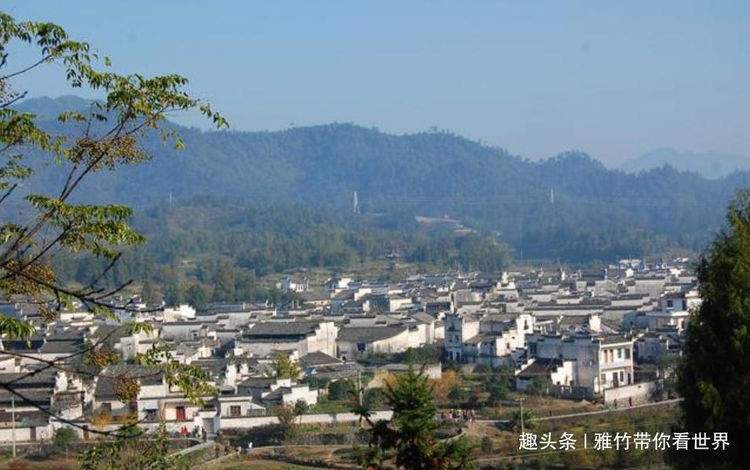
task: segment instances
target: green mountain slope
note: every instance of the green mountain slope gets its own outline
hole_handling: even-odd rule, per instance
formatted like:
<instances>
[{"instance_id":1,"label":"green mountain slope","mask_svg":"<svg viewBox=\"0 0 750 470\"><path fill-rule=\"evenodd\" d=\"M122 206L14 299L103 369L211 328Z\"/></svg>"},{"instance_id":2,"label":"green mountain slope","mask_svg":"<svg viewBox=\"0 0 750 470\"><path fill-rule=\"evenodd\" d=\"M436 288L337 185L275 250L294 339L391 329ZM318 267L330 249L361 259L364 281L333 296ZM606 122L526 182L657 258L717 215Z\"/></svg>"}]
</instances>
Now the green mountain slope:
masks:
<instances>
[{"instance_id":1,"label":"green mountain slope","mask_svg":"<svg viewBox=\"0 0 750 470\"><path fill-rule=\"evenodd\" d=\"M447 132L430 132L396 136L350 124L332 124L267 132L209 132L179 127L187 149L178 152L161 144L155 137L146 139L145 145L156 158L145 164L99 175L82 189L81 199L104 198L145 208L171 201L186 201L197 195L228 197L246 204L302 204L325 211L351 213L353 193L357 191L362 217L384 229L413 225L414 216L450 217L511 244L520 256L576 260L599 259L656 252L668 246L699 248L720 225L724 206L737 188L748 184L749 173L736 173L721 179L706 179L697 175L663 167L635 175L605 168L600 162L580 152L570 152L542 162L533 162ZM75 103L77 99L68 97L56 100L28 100L20 106L41 116L52 116L57 110ZM29 190L44 190L61 177L60 168L45 169L39 185ZM59 126L52 119L46 125Z\"/></svg>"}]
</instances>

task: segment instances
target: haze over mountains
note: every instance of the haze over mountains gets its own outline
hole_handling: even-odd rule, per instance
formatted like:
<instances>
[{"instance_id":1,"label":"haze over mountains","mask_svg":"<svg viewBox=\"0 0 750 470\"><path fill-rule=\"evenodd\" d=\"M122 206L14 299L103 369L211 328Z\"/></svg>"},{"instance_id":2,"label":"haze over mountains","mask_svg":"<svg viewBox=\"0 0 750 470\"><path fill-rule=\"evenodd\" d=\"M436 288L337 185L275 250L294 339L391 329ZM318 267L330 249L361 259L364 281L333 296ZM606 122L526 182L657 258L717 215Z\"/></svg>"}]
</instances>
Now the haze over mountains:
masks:
<instances>
[{"instance_id":1,"label":"haze over mountains","mask_svg":"<svg viewBox=\"0 0 750 470\"><path fill-rule=\"evenodd\" d=\"M707 178L720 178L728 175L735 171L744 171L750 169L750 159L744 156L709 152L696 152L680 151L670 148L660 148L647 153L637 158L626 161L619 168L627 172L635 173L667 165L682 171L689 171L697 173Z\"/></svg>"},{"instance_id":2,"label":"haze over mountains","mask_svg":"<svg viewBox=\"0 0 750 470\"><path fill-rule=\"evenodd\" d=\"M725 207L737 189L748 185L750 174L741 171L715 180L664 166L637 174L610 169L586 154L572 151L537 163L447 132L428 132L405 135L393 135L351 124L330 124L268 132L211 132L179 127L187 148L179 152L149 136L144 144L155 157L151 162L97 175L81 192L81 200L103 199L131 204L142 209L173 202L189 205L195 196L232 199L238 205L301 204L340 218L334 223L357 223L385 229L412 230L415 216L450 217L513 246L517 256L569 260L588 260L658 253L667 248L700 248L721 225ZM45 118L45 126L59 126L52 116L71 105L85 107L86 101L67 96L59 99L31 99L18 106ZM43 176L29 190L45 190L61 179L61 171L42 170ZM353 214L353 194L357 193L360 215Z\"/></svg>"}]
</instances>

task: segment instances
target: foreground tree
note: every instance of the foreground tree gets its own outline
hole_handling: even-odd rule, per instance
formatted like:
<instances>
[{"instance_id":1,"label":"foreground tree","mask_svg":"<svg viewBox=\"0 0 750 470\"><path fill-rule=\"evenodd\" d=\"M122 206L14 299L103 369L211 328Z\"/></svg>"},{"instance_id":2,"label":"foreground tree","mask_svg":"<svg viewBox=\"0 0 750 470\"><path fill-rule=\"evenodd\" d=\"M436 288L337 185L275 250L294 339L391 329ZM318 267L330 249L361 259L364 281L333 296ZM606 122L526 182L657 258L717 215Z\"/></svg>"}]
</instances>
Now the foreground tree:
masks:
<instances>
[{"instance_id":1,"label":"foreground tree","mask_svg":"<svg viewBox=\"0 0 750 470\"><path fill-rule=\"evenodd\" d=\"M702 303L699 309L692 312L687 330L687 342L678 377L678 390L683 399L682 405L683 417L680 430L692 433L707 433L712 439L714 432L728 432L729 447L722 451L674 451L675 462L685 468L747 468L747 451L750 447L750 344L750 191L739 194L728 210L726 228L716 239L701 260L697 272Z\"/></svg>"},{"instance_id":2,"label":"foreground tree","mask_svg":"<svg viewBox=\"0 0 750 470\"><path fill-rule=\"evenodd\" d=\"M292 405L284 404L276 406L273 410L274 415L278 420L281 427L283 436L285 440L291 439L293 437L297 434L297 419L299 418L301 423L301 416L307 412L308 408L307 403L301 400L299 400Z\"/></svg>"},{"instance_id":3,"label":"foreground tree","mask_svg":"<svg viewBox=\"0 0 750 470\"><path fill-rule=\"evenodd\" d=\"M360 461L365 468L383 468L385 462L392 458L398 468L411 469L461 469L470 467L469 459L471 448L463 437L441 441L436 438L435 433L439 425L432 389L429 384L427 376L421 371L410 368L407 372L396 376L394 380L386 383L386 403L393 412L392 420L372 420L370 411L366 405L358 405L353 408L370 427L370 440L367 448L359 449Z\"/></svg>"},{"instance_id":4,"label":"foreground tree","mask_svg":"<svg viewBox=\"0 0 750 470\"><path fill-rule=\"evenodd\" d=\"M160 470L164 469L185 470L193 468L193 462L189 462L186 456L174 455L174 450L170 448L168 435L163 424L154 432L146 434L135 428L130 428L114 436L112 440L105 441L82 452L79 458L79 469L84 470L106 470L114 468L122 470L130 470L149 469Z\"/></svg>"},{"instance_id":5,"label":"foreground tree","mask_svg":"<svg viewBox=\"0 0 750 470\"><path fill-rule=\"evenodd\" d=\"M69 428L60 428L55 431L52 442L53 447L55 451L59 453L64 453L67 457L69 446L79 441L79 436L73 429Z\"/></svg>"},{"instance_id":6,"label":"foreground tree","mask_svg":"<svg viewBox=\"0 0 750 470\"><path fill-rule=\"evenodd\" d=\"M168 113L196 108L220 127L227 124L222 117L184 91L188 80L178 75L147 77L139 74L123 75L113 72L108 58L99 58L87 43L71 40L64 29L52 23L17 21L0 11L0 215L0 298L35 303L46 323L56 322L58 313L69 308L86 308L102 319L116 320L114 309L129 310L130 305L114 305L114 296L131 286L129 281L108 290L102 281L119 259L123 248L143 243L144 238L127 224L132 212L128 207L114 204L83 204L75 202L76 191L98 172L113 171L123 165L138 164L152 157L139 144L146 133L154 133L179 148L183 142L165 122ZM38 124L36 116L13 109L30 91L21 88L25 73L48 65L50 74L61 69L68 84L99 96L87 109L72 109L59 114L56 134ZM74 354L53 360L6 351L41 363L15 379L0 382L0 388L17 399L73 426L82 427L79 423L69 421L28 399L18 382L45 371L60 370L87 380L97 380L107 366L118 362L118 356L104 347L110 335L105 335ZM190 400L198 401L212 390L204 384L205 375L200 369L179 365L162 345L136 358L145 365L161 369L170 385L181 389ZM79 287L70 287L58 281L52 261L61 250L77 256L90 255L107 260L101 272L91 274L91 282ZM28 338L40 327L6 315L0 315L0 336L3 340ZM30 192L36 169L45 168L61 175L59 187L47 187L43 193ZM114 377L116 388L131 397L138 393L138 377ZM30 64L16 64L10 53L24 47L39 51L38 59ZM133 332L150 330L149 324L133 322L122 326ZM133 429L138 421L126 425L128 438L141 435ZM120 431L112 432L89 429L91 433L125 435Z\"/></svg>"}]
</instances>

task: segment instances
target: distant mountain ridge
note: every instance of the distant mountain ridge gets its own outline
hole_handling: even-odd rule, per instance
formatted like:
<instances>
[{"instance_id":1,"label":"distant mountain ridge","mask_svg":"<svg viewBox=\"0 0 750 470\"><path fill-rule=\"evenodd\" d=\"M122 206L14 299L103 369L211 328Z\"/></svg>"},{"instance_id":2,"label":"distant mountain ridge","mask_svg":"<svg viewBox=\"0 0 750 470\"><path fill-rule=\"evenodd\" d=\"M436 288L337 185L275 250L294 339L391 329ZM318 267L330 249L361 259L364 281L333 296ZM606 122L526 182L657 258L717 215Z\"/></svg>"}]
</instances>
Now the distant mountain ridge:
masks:
<instances>
[{"instance_id":1,"label":"distant mountain ridge","mask_svg":"<svg viewBox=\"0 0 750 470\"><path fill-rule=\"evenodd\" d=\"M745 171L750 169L750 158L737 155L726 154L711 152L696 152L680 151L670 148L662 148L654 150L634 159L626 161L619 168L627 172L636 173L667 165L681 171L691 171L707 178L722 178L736 171Z\"/></svg>"},{"instance_id":2,"label":"distant mountain ridge","mask_svg":"<svg viewBox=\"0 0 750 470\"><path fill-rule=\"evenodd\" d=\"M97 175L82 188L80 199L116 201L144 208L172 199L186 200L198 195L233 198L258 204L299 203L341 213L352 212L352 198L356 190L362 215L355 218L390 227L410 225L416 216L455 218L470 227L490 233L513 245L519 256L570 259L601 259L655 252L668 247L699 248L722 224L724 207L737 189L748 185L750 174L743 172L713 180L665 166L635 175L609 169L583 152L569 152L536 163L445 131L395 135L350 124L328 124L269 132L205 131L177 126L187 146L182 152L162 144L155 136L146 137L144 145L156 158L151 162ZM86 106L86 100L68 98L27 100L18 107L46 117L45 125L58 130L61 125L51 118L61 109L73 105ZM62 171L45 169L29 190L43 191L60 181Z\"/></svg>"}]
</instances>

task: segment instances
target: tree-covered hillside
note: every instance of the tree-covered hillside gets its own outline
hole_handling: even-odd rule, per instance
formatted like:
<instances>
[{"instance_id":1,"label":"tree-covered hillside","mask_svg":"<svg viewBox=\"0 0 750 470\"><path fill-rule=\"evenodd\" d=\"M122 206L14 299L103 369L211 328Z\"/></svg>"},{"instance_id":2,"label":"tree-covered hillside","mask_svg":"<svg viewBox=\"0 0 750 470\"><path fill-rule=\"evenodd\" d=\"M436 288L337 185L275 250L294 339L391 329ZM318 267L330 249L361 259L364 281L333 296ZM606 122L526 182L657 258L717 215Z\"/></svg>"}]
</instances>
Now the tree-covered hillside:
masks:
<instances>
[{"instance_id":1,"label":"tree-covered hillside","mask_svg":"<svg viewBox=\"0 0 750 470\"><path fill-rule=\"evenodd\" d=\"M624 171L634 173L664 166L670 166L680 170L695 172L707 178L720 178L728 175L736 171L750 170L750 159L744 156L712 152L694 152L680 151L670 148L660 148L649 152L641 156L627 161L618 167Z\"/></svg>"},{"instance_id":2,"label":"tree-covered hillside","mask_svg":"<svg viewBox=\"0 0 750 470\"><path fill-rule=\"evenodd\" d=\"M447 132L429 132L407 135L393 135L349 124L333 124L268 132L209 132L179 127L187 149L179 152L162 144L155 136L145 143L157 159L110 174L100 174L83 191L89 195L130 204L142 209L172 201L186 201L198 195L225 197L253 204L300 204L329 212L351 213L353 193L357 192L362 215L375 217L390 229L413 225L413 216L448 217L511 244L521 258L543 258L580 261L657 253L668 247L700 248L720 226L722 210L737 188L748 184L748 173L736 173L725 178L710 180L666 167L634 175L610 169L585 154L572 152L541 162L533 162ZM54 116L59 100L28 100L20 107L44 116ZM59 178L62 172L45 168L46 178Z\"/></svg>"},{"instance_id":3,"label":"tree-covered hillside","mask_svg":"<svg viewBox=\"0 0 750 470\"><path fill-rule=\"evenodd\" d=\"M103 280L116 286L131 279L142 279L173 302L189 300L196 304L211 300L235 300L264 299L274 295L257 282L257 276L296 269L321 267L342 270L355 264L377 261L405 261L434 267L495 272L508 267L512 250L492 235L449 227L405 227L401 229L385 228L380 219L363 216L352 217L296 204L253 205L227 198L198 197L185 201L165 204L143 211L132 222L149 240L145 246L127 252ZM55 258L56 272L67 281L85 285L92 281L92 277L106 267L106 261L92 256L77 257L61 254Z\"/></svg>"}]
</instances>

